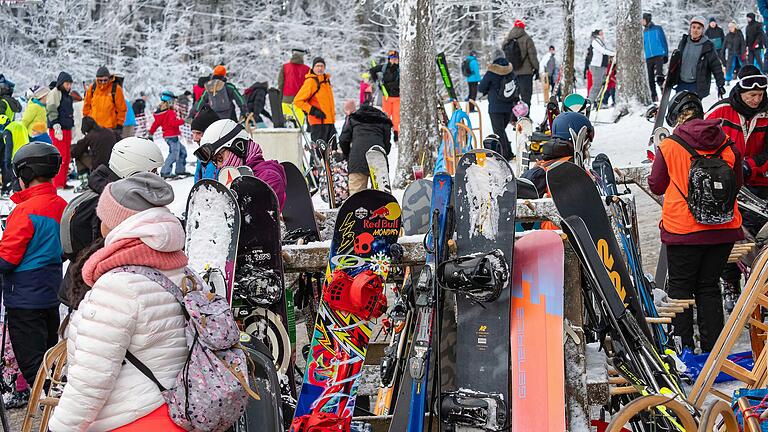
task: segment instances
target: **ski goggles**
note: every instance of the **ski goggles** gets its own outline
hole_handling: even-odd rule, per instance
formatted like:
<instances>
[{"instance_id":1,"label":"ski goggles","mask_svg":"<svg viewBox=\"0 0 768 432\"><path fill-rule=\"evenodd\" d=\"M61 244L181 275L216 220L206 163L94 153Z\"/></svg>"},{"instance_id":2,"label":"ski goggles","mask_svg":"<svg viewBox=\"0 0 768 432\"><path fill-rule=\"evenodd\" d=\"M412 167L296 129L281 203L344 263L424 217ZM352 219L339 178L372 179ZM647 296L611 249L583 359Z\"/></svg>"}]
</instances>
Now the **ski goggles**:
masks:
<instances>
[{"instance_id":1,"label":"ski goggles","mask_svg":"<svg viewBox=\"0 0 768 432\"><path fill-rule=\"evenodd\" d=\"M748 90L761 89L763 90L768 89L768 77L762 74L756 75L751 75L740 78L738 84L741 89Z\"/></svg>"},{"instance_id":2,"label":"ski goggles","mask_svg":"<svg viewBox=\"0 0 768 432\"><path fill-rule=\"evenodd\" d=\"M215 156L227 143L235 138L244 128L240 123L234 129L213 143L207 143L202 145L194 152L194 156L204 164L212 162Z\"/></svg>"}]
</instances>

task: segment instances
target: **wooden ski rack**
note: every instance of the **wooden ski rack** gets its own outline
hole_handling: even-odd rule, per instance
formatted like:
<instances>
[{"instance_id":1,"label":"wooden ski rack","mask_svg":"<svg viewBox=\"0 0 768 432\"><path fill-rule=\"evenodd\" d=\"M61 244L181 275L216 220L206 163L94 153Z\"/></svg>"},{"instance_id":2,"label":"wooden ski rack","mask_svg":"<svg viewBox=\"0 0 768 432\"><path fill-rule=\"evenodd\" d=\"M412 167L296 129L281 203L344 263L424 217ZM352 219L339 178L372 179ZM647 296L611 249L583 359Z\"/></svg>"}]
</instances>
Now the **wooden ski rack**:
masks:
<instances>
[{"instance_id":1,"label":"wooden ski rack","mask_svg":"<svg viewBox=\"0 0 768 432\"><path fill-rule=\"evenodd\" d=\"M738 243L733 246L730 254L728 259L728 263L735 263L742 259L745 256L751 252L755 246L755 243Z\"/></svg>"}]
</instances>

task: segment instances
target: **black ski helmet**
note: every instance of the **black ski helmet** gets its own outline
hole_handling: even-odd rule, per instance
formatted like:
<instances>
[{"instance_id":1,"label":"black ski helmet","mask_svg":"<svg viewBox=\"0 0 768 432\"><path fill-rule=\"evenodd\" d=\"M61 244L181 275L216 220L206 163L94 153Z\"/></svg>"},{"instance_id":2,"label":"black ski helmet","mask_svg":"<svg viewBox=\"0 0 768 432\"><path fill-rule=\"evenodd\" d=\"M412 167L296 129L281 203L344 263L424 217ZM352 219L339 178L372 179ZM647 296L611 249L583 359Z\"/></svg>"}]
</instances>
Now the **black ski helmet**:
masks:
<instances>
[{"instance_id":1,"label":"black ski helmet","mask_svg":"<svg viewBox=\"0 0 768 432\"><path fill-rule=\"evenodd\" d=\"M686 110L693 110L694 112L693 118L703 118L704 114L700 98L695 93L688 91L681 91L675 95L675 96L669 104L665 119L667 123L670 127L675 127L677 124L677 120L680 114Z\"/></svg>"},{"instance_id":2,"label":"black ski helmet","mask_svg":"<svg viewBox=\"0 0 768 432\"><path fill-rule=\"evenodd\" d=\"M16 153L13 158L12 165L13 173L27 185L34 179L38 177L51 178L55 177L61 168L62 158L60 153L57 148L50 144L39 142L31 142L21 147Z\"/></svg>"},{"instance_id":3,"label":"black ski helmet","mask_svg":"<svg viewBox=\"0 0 768 432\"><path fill-rule=\"evenodd\" d=\"M586 126L588 131L587 136L590 141L594 138L594 128L589 119L583 114L576 112L563 112L553 119L551 136L568 141L572 141L571 129L575 135L584 127Z\"/></svg>"}]
</instances>

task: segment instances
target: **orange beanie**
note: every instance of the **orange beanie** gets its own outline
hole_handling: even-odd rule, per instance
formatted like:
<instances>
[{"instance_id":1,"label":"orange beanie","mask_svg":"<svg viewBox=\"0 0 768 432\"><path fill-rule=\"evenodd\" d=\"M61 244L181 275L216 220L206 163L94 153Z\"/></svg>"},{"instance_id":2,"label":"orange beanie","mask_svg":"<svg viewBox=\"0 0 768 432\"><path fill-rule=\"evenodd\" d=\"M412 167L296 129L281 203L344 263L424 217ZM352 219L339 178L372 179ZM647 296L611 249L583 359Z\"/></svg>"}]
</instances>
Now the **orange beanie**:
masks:
<instances>
[{"instance_id":1,"label":"orange beanie","mask_svg":"<svg viewBox=\"0 0 768 432\"><path fill-rule=\"evenodd\" d=\"M213 75L216 76L226 76L227 72L225 67L222 65L217 65L213 70Z\"/></svg>"}]
</instances>

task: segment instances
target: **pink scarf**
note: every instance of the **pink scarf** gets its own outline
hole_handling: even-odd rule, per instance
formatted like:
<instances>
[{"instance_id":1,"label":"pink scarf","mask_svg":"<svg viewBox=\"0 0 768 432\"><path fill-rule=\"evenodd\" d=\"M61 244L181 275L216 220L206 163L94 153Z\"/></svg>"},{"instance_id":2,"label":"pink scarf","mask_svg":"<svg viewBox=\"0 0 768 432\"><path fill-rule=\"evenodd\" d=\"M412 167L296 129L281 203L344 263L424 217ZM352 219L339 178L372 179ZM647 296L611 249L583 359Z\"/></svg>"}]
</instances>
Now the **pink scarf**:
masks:
<instances>
[{"instance_id":1,"label":"pink scarf","mask_svg":"<svg viewBox=\"0 0 768 432\"><path fill-rule=\"evenodd\" d=\"M115 268L127 265L135 265L151 267L160 270L171 270L185 267L188 263L188 258L182 251L168 252L162 252L154 250L137 238L119 240L95 252L86 262L82 270L83 278L86 284L92 287L101 276Z\"/></svg>"}]
</instances>

